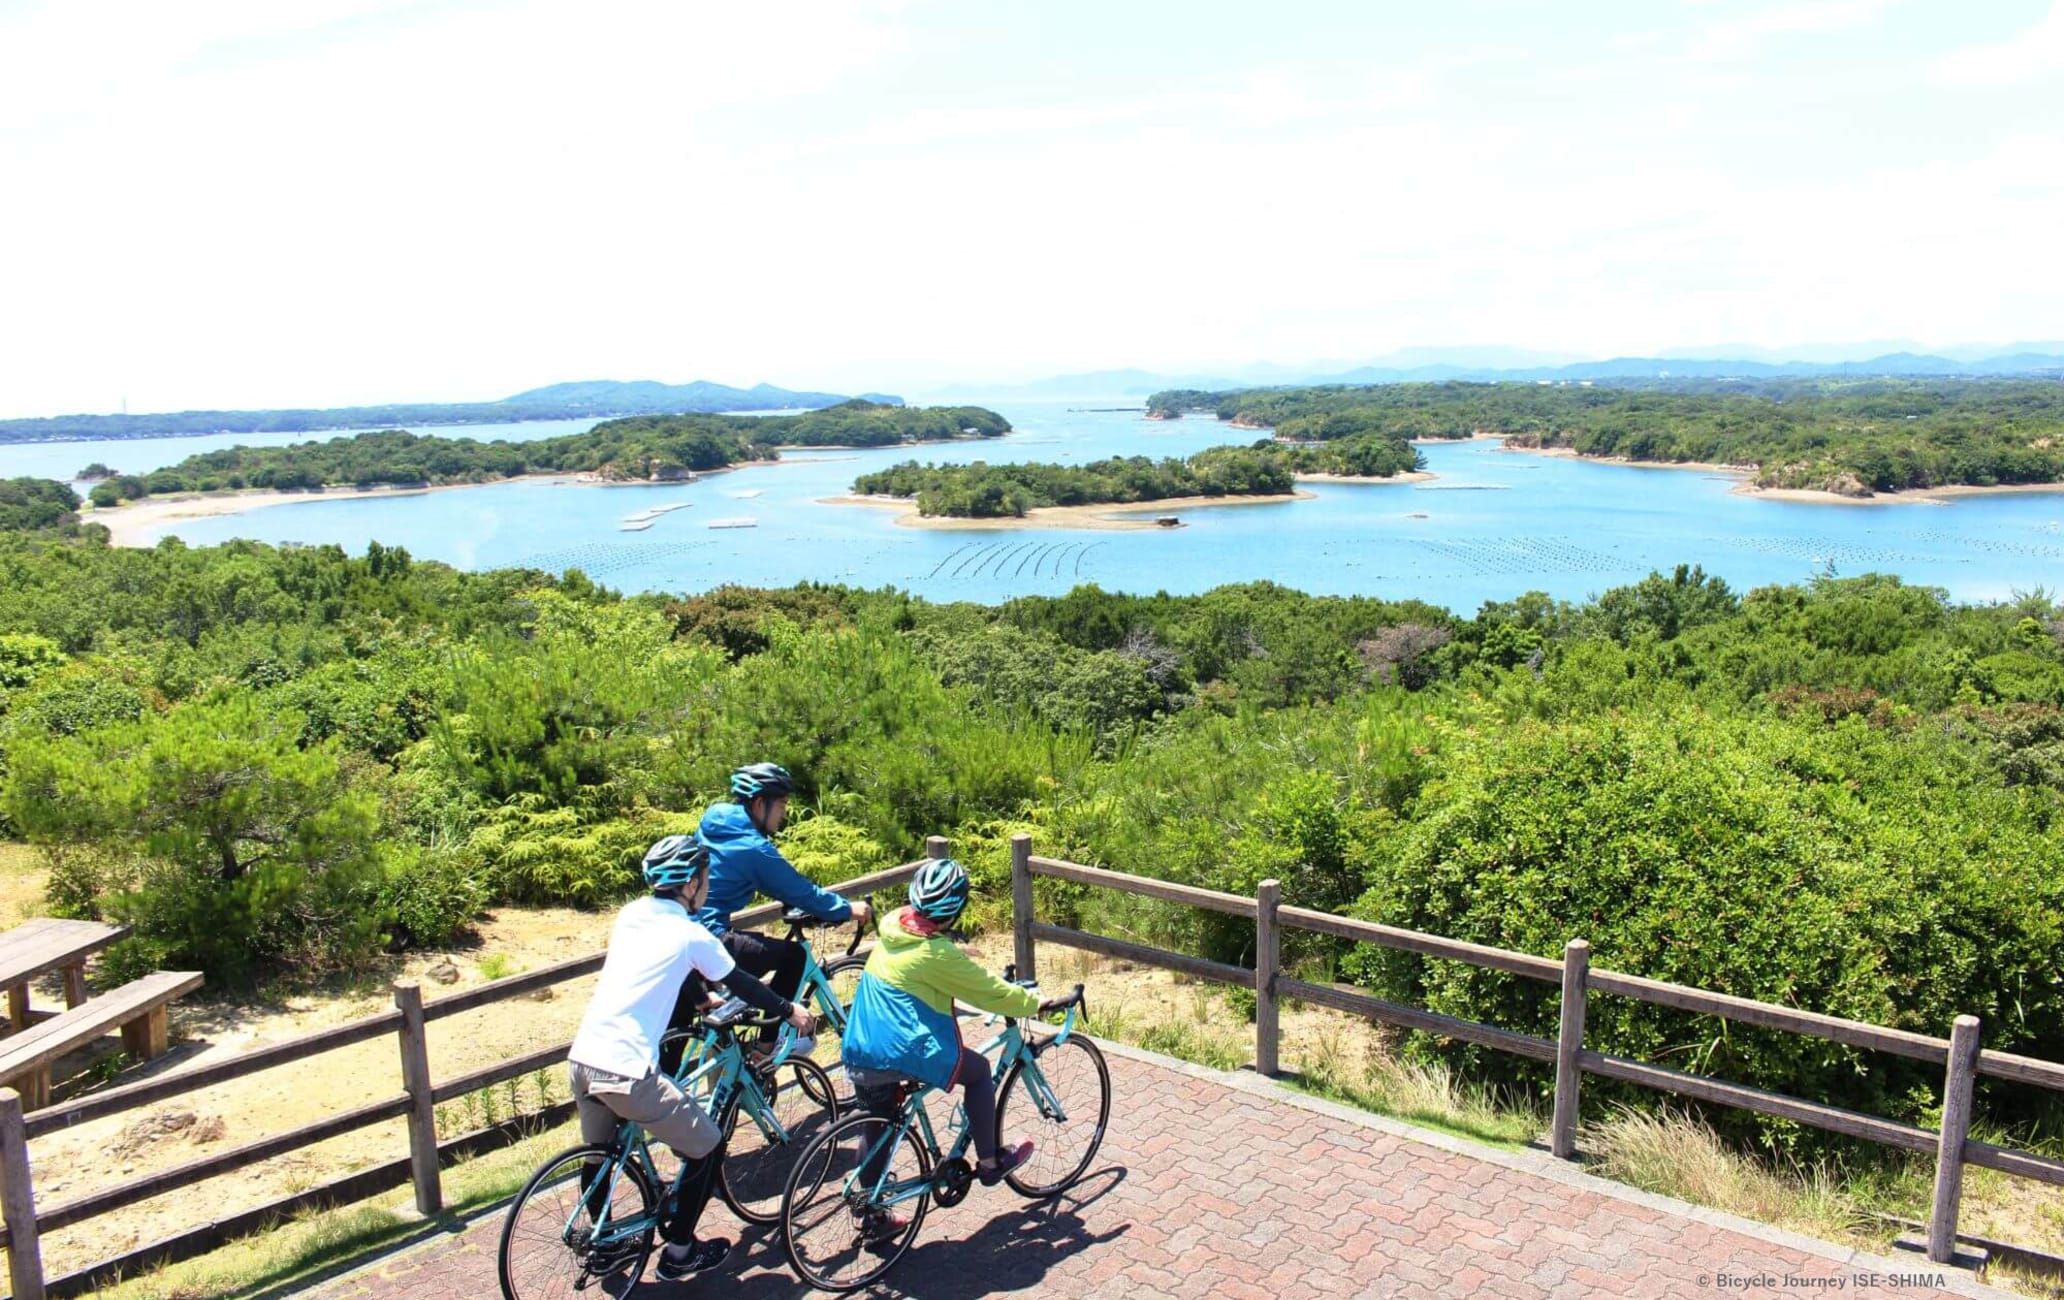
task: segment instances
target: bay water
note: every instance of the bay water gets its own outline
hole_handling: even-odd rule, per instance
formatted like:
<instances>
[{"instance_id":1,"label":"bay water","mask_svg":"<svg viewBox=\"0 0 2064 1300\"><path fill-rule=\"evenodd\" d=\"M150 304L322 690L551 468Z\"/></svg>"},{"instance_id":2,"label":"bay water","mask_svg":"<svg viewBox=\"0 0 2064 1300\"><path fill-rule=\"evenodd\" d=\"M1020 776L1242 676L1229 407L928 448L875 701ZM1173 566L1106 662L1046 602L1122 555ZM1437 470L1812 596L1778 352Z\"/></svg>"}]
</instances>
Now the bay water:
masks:
<instances>
[{"instance_id":1,"label":"bay water","mask_svg":"<svg viewBox=\"0 0 2064 1300\"><path fill-rule=\"evenodd\" d=\"M603 486L528 480L424 495L322 500L168 524L162 531L202 545L242 536L277 543L337 543L357 553L372 539L469 569L521 565L557 572L575 567L621 591L697 592L727 582L782 586L803 580L900 587L934 600L997 601L1024 594L1058 594L1084 582L1119 591L1192 593L1225 583L1265 579L1310 592L1424 599L1462 613L1533 589L1576 601L1678 564L1698 564L1739 588L1881 571L1945 589L1958 600L1989 601L2064 584L2064 493L1958 497L1947 504L1833 505L1776 501L1732 492L1736 479L1694 470L1631 467L1504 451L1494 440L1423 446L1434 481L1412 484L1308 484L1309 501L1181 509L1182 528L1113 531L1016 527L976 532L897 527L892 510L820 503L849 491L855 476L902 460L1077 463L1114 455L1180 456L1257 436L1205 417L1149 422L1136 413L1072 411L1066 403L997 403L1016 432L977 444L785 453L781 462L712 475L688 484ZM0 447L0 474L68 475L94 459L134 474L208 447L260 442L253 434ZM467 437L525 439L581 430L591 420L437 430ZM643 531L622 531L624 517L679 502ZM710 528L711 521L743 519L756 527ZM309 434L266 437L296 443Z\"/></svg>"}]
</instances>

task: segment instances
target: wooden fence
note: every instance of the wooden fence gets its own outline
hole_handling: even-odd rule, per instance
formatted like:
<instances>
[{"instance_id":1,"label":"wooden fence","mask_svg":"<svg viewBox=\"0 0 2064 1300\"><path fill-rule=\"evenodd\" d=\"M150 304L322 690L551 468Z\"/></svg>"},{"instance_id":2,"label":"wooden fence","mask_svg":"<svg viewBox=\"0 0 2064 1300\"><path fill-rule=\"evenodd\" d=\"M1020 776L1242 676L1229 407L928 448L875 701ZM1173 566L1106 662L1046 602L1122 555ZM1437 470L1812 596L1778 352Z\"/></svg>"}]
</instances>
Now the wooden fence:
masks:
<instances>
[{"instance_id":1,"label":"wooden fence","mask_svg":"<svg viewBox=\"0 0 2064 1300\"><path fill-rule=\"evenodd\" d=\"M1963 1015L1945 1040L1589 967L1588 943L1570 939L1559 961L1285 905L1277 881L1263 881L1252 898L1033 856L1028 835L1012 839L1013 953L1023 978L1036 978L1036 944L1041 940L1255 990L1256 1069L1278 1073L1280 1000L1291 998L1527 1057L1556 1069L1550 1145L1557 1157L1575 1155L1580 1080L1587 1072L1711 1103L1740 1107L1904 1150L1936 1154L1935 1193L1926 1246L1932 1261L1952 1259L1963 1165L1974 1164L2064 1187L2064 1161L1970 1139L1972 1085L1982 1075L2064 1092L2064 1065L1980 1048L1980 1021ZM195 1255L295 1212L413 1185L416 1209L428 1215L442 1209L440 1168L453 1160L514 1141L539 1123L556 1123L571 1113L570 1102L439 1143L434 1106L563 1062L569 1044L559 1044L436 1083L430 1069L427 1024L594 973L603 964L600 952L426 1003L414 982L396 984L394 1009L221 1062L110 1090L24 1115L18 1093L0 1088L0 1235L16 1300L76 1295L116 1276ZM391 1034L397 1041L402 1091L384 1099L227 1151L38 1209L28 1145L36 1137ZM1583 1045L1586 1010L1595 991L1934 1063L1946 1068L1941 1129L1935 1131L1590 1050ZM403 1157L202 1225L47 1282L40 1263L39 1236L203 1180L396 1117L408 1120L409 1152ZM1540 1038L1291 977L1280 970L1281 936L1285 926L1498 970L1561 987L1558 1037ZM1038 921L1032 881L1041 876L1244 917L1257 925L1253 970ZM846 895L864 894L905 884L920 863L909 863L836 885ZM778 904L739 913L741 928L778 919ZM927 856L945 856L947 841L933 837Z\"/></svg>"},{"instance_id":2,"label":"wooden fence","mask_svg":"<svg viewBox=\"0 0 2064 1300\"><path fill-rule=\"evenodd\" d=\"M298 1211L349 1202L412 1183L416 1210L427 1215L443 1209L440 1168L456 1159L513 1142L539 1125L559 1123L573 1112L569 1101L440 1143L435 1128L435 1106L564 1062L570 1043L561 1043L435 1083L426 1027L436 1021L598 972L605 954L598 953L499 980L427 1004L414 981L397 982L391 1010L216 1063L108 1090L25 1114L17 1091L0 1088L0 1247L6 1248L13 1300L75 1295L147 1267L191 1257ZM29 1141L44 1135L391 1034L397 1041L401 1086L399 1093L294 1129L45 1207L36 1205ZM40 1236L265 1160L394 1118L406 1118L409 1150L405 1156L203 1224L55 1279L45 1279L40 1255ZM833 886L848 896L904 885L920 863L908 863ZM771 903L736 914L735 925L747 929L777 920L783 909ZM932 857L946 854L945 841L934 837L926 847Z\"/></svg>"},{"instance_id":3,"label":"wooden fence","mask_svg":"<svg viewBox=\"0 0 2064 1300\"><path fill-rule=\"evenodd\" d=\"M1960 1015L1948 1040L1593 968L1585 939L1569 939L1559 961L1282 904L1278 881L1263 881L1252 898L1033 856L1028 835L1011 842L1015 961L1023 978L1036 978L1036 943L1045 941L1255 990L1256 1070L1273 1076L1278 1070L1280 1000L1291 998L1553 1064L1556 1076L1549 1145L1558 1158L1575 1156L1581 1076L1593 1074L1715 1104L1738 1107L1907 1151L1936 1155L1934 1198L1927 1234L1927 1257L1946 1264L1953 1258L1963 1166L1973 1164L2064 1187L2064 1161L1971 1139L1969 1134L1973 1085L1982 1075L2064 1092L2064 1065L1980 1048L1980 1020ZM1624 997L1942 1065L1945 1071L1941 1128L1936 1131L1591 1050L1584 1045L1586 1010L1593 993ZM1285 926L1497 970L1561 987L1557 1038L1536 1037L1379 999L1356 990L1298 980L1280 970L1281 935ZM1034 915L1033 878L1041 876L1246 918L1256 922L1255 966L1252 970L1042 922Z\"/></svg>"}]
</instances>

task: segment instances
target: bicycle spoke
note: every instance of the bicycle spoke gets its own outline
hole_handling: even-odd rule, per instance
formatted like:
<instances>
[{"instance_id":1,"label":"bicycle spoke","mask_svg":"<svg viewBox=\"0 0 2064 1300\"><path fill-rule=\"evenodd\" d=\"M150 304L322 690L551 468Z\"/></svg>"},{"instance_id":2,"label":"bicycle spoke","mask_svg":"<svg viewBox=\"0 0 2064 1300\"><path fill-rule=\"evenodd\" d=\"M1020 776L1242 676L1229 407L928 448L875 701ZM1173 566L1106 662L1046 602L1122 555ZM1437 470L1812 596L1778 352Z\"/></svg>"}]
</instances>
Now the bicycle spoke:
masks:
<instances>
[{"instance_id":1,"label":"bicycle spoke","mask_svg":"<svg viewBox=\"0 0 2064 1300\"><path fill-rule=\"evenodd\" d=\"M783 1243L800 1277L810 1285L833 1291L851 1291L880 1277L912 1243L927 1208L931 1169L930 1152L901 1123L861 1114L843 1120L813 1141L800 1157L790 1177L783 1210ZM886 1206L892 1199L900 1202L896 1214L907 1221L900 1230L887 1229Z\"/></svg>"},{"instance_id":2,"label":"bicycle spoke","mask_svg":"<svg viewBox=\"0 0 2064 1300\"><path fill-rule=\"evenodd\" d=\"M1087 1038L1077 1035L1064 1042L1046 1041L1031 1059L1021 1059L1006 1079L999 1100L999 1126L1005 1143L1029 1136L1035 1145L1031 1158L1007 1177L1012 1187L1023 1195L1037 1197L1052 1195L1067 1188L1086 1171L1103 1139L1109 1108L1109 1076L1100 1052Z\"/></svg>"}]
</instances>

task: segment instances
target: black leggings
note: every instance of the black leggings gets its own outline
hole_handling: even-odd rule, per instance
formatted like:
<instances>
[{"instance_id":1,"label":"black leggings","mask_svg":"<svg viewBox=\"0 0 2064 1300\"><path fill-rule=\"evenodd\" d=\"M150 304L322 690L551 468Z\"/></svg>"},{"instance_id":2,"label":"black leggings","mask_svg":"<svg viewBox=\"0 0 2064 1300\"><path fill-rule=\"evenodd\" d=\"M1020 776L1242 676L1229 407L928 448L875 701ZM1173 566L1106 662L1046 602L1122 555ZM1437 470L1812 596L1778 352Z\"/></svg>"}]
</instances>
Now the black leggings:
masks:
<instances>
[{"instance_id":1,"label":"black leggings","mask_svg":"<svg viewBox=\"0 0 2064 1300\"><path fill-rule=\"evenodd\" d=\"M686 1245L695 1243L695 1228L710 1199L726 1153L726 1145L722 1143L701 1158L683 1158L687 1171L678 1190L661 1209L660 1228L663 1236L669 1244ZM610 1180L604 1175L610 1166L599 1161L583 1170L581 1178L590 1217L602 1216Z\"/></svg>"},{"instance_id":2,"label":"black leggings","mask_svg":"<svg viewBox=\"0 0 2064 1300\"><path fill-rule=\"evenodd\" d=\"M739 969L764 980L772 990L788 1001L795 1001L805 961L802 945L748 931L728 931L721 939ZM691 1029L708 992L708 984L699 973L691 971L685 980L669 1022L669 1032ZM678 1069L686 1046L686 1039L663 1045L659 1063L662 1072L672 1076ZM771 1044L776 1036L777 1027L760 1030L755 1041Z\"/></svg>"},{"instance_id":3,"label":"black leggings","mask_svg":"<svg viewBox=\"0 0 2064 1300\"><path fill-rule=\"evenodd\" d=\"M726 1145L720 1144L716 1149L699 1159L687 1161L688 1171L675 1198L661 1218L661 1231L668 1243L678 1245L694 1244L697 1224L710 1199L726 1153Z\"/></svg>"}]
</instances>

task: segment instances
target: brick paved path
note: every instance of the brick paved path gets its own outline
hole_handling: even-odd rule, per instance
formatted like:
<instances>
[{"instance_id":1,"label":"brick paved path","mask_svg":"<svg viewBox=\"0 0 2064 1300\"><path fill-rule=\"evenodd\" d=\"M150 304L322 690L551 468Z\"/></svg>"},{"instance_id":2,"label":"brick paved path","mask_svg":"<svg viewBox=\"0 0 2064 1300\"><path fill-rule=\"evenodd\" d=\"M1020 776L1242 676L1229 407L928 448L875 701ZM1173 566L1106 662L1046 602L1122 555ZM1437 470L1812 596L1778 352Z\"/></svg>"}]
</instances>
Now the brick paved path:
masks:
<instances>
[{"instance_id":1,"label":"brick paved path","mask_svg":"<svg viewBox=\"0 0 2064 1300\"><path fill-rule=\"evenodd\" d=\"M1397 1136L1331 1108L1272 1099L1247 1085L1112 1054L1114 1104L1111 1130L1089 1177L1058 1203L1031 1206L1005 1190L976 1190L961 1206L928 1215L920 1241L889 1276L887 1294L946 1300L1035 1291L1039 1296L1214 1297L1265 1300L1286 1296L1694 1297L1727 1294L1711 1284L1715 1274L1736 1280L1735 1294L1807 1290L1811 1279L1843 1279L1845 1294L1941 1296L1914 1277L1940 1274L1916 1256L1899 1263L1777 1243L1678 1213L1651 1198L1611 1194L1590 1178L1556 1179ZM378 1259L317 1289L322 1300L476 1300L496 1294L494 1255L501 1216L495 1211L452 1233ZM691 1296L788 1297L801 1291L774 1238L755 1228L744 1233L729 1265L692 1283L664 1285L650 1276L634 1293L641 1300ZM739 1226L719 1201L704 1218L705 1229L739 1238ZM1869 1279L1875 1269L1906 1274L1903 1284ZM1958 1278L1957 1290L1983 1292Z\"/></svg>"}]
</instances>

